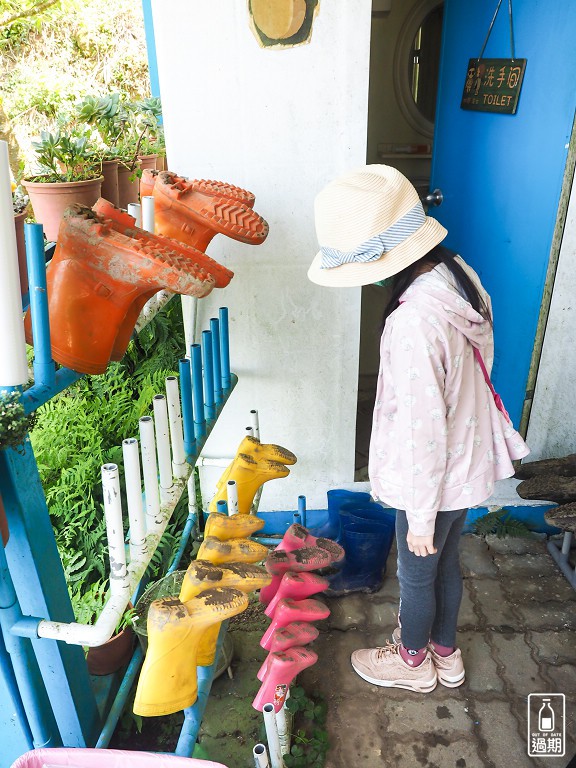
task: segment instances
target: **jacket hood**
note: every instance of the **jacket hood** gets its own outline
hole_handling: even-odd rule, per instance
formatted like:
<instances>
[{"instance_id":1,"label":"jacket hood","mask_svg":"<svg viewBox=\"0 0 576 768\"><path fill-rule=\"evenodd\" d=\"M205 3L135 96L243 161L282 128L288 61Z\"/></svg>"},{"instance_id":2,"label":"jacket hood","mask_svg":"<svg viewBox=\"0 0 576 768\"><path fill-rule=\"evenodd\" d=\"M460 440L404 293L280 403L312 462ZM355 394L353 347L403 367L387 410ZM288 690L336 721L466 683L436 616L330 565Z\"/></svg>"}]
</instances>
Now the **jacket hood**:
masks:
<instances>
[{"instance_id":1,"label":"jacket hood","mask_svg":"<svg viewBox=\"0 0 576 768\"><path fill-rule=\"evenodd\" d=\"M401 297L402 302L414 302L429 308L446 319L447 322L467 337L471 344L481 350L492 342L492 328L490 323L478 312L471 305L462 295L449 269L443 264L439 264L430 271L418 276ZM482 286L477 275L458 255L457 260L475 284L490 311L491 307L490 298Z\"/></svg>"}]
</instances>

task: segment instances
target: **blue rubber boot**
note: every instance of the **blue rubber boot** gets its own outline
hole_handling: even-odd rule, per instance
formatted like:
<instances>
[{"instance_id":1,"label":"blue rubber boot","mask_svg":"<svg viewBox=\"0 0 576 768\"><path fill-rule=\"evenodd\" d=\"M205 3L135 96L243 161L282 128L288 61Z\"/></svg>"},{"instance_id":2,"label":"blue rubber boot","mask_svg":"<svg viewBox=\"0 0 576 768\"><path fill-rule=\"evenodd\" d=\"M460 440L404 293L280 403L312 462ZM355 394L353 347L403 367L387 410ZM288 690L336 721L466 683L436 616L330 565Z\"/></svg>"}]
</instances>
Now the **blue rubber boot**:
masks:
<instances>
[{"instance_id":1,"label":"blue rubber boot","mask_svg":"<svg viewBox=\"0 0 576 768\"><path fill-rule=\"evenodd\" d=\"M324 593L328 596L340 596L355 592L376 592L381 588L387 559L394 537L394 527L384 522L364 521L362 522L345 522L342 531L342 541L346 554L343 567L340 572L329 578L330 586Z\"/></svg>"},{"instance_id":2,"label":"blue rubber boot","mask_svg":"<svg viewBox=\"0 0 576 768\"><path fill-rule=\"evenodd\" d=\"M351 491L343 489L332 489L327 492L328 507L327 505L328 517L327 522L321 526L314 528L310 528L310 533L317 537L322 537L334 539L338 537L340 531L339 510L343 504L350 503L361 505L371 502L371 497L369 493Z\"/></svg>"}]
</instances>

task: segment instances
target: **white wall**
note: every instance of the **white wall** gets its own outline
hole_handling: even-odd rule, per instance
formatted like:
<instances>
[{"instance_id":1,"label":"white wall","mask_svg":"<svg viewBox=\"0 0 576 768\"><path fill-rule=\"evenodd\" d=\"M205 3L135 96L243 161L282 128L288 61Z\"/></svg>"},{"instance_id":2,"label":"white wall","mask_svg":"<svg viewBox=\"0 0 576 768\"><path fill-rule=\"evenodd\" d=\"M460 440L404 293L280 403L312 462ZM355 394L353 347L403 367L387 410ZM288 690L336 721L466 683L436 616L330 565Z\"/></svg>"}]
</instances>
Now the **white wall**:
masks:
<instances>
[{"instance_id":1,"label":"white wall","mask_svg":"<svg viewBox=\"0 0 576 768\"><path fill-rule=\"evenodd\" d=\"M248 188L256 194L256 209L270 223L270 234L265 244L253 248L218 235L209 246L209 254L236 272L230 287L216 291L199 303L199 327L206 328L220 305L229 306L232 368L240 381L204 450L206 456L233 455L254 407L260 411L262 441L279 443L297 453L299 461L288 478L266 484L261 505L262 510L294 509L298 494L306 495L309 508L326 507L325 490L353 480L360 307L360 289L329 289L310 284L305 273L317 249L313 216L313 198L326 182L349 168L365 164L371 0L340 3L321 2L310 44L286 50L261 50L249 29L246 0L152 0L160 84L170 169L190 177L220 179ZM203 486L211 492L221 470L203 468Z\"/></svg>"},{"instance_id":2,"label":"white wall","mask_svg":"<svg viewBox=\"0 0 576 768\"><path fill-rule=\"evenodd\" d=\"M542 352L527 435L527 442L531 449L531 453L527 460L532 461L542 458L560 457L576 451L576 347L575 343L576 323L576 183L573 183L567 214Z\"/></svg>"}]
</instances>

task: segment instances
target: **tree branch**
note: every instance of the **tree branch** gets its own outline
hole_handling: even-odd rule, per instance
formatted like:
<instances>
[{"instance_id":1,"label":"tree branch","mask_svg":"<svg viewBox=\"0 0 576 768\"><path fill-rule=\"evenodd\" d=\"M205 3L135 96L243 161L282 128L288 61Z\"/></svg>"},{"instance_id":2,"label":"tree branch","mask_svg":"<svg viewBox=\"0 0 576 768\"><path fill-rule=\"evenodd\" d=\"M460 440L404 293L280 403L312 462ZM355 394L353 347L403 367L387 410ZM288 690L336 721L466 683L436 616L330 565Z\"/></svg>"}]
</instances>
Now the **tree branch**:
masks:
<instances>
[{"instance_id":1,"label":"tree branch","mask_svg":"<svg viewBox=\"0 0 576 768\"><path fill-rule=\"evenodd\" d=\"M4 27L8 26L14 22L43 12L60 1L61 0L43 0L27 10L20 12L4 20L0 20L0 25Z\"/></svg>"}]
</instances>

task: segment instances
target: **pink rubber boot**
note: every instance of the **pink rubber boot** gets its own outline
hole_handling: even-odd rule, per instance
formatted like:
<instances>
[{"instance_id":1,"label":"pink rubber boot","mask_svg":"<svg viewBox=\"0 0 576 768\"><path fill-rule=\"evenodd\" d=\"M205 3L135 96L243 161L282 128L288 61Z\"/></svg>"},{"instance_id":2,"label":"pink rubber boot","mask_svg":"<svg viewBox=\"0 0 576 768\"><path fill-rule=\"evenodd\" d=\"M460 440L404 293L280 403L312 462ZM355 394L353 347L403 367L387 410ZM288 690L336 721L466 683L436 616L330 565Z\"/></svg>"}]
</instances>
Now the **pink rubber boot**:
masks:
<instances>
[{"instance_id":1,"label":"pink rubber boot","mask_svg":"<svg viewBox=\"0 0 576 768\"><path fill-rule=\"evenodd\" d=\"M275 595L280 585L282 577L287 571L299 572L316 570L325 567L331 563L330 555L326 551L316 547L307 547L288 553L276 550L269 554L264 564L267 571L274 577L270 585L260 590L260 601L267 605Z\"/></svg>"},{"instance_id":2,"label":"pink rubber boot","mask_svg":"<svg viewBox=\"0 0 576 768\"><path fill-rule=\"evenodd\" d=\"M332 557L332 562L340 562L344 557L344 549L338 544L330 539L312 536L304 526L294 523L286 531L280 544L277 546L275 551L282 551L291 552L306 547L316 547L324 549L330 553Z\"/></svg>"},{"instance_id":3,"label":"pink rubber boot","mask_svg":"<svg viewBox=\"0 0 576 768\"><path fill-rule=\"evenodd\" d=\"M261 711L266 703L273 703L276 714L282 708L290 685L298 673L317 662L318 657L314 651L301 647L296 646L284 652L272 653L265 677L252 705L256 710Z\"/></svg>"},{"instance_id":4,"label":"pink rubber boot","mask_svg":"<svg viewBox=\"0 0 576 768\"><path fill-rule=\"evenodd\" d=\"M276 593L266 608L265 612L269 619L273 617L277 604L282 598L292 598L297 600L301 600L323 591L328 587L329 581L319 575L307 572L299 573L288 571L282 577L280 584Z\"/></svg>"},{"instance_id":5,"label":"pink rubber boot","mask_svg":"<svg viewBox=\"0 0 576 768\"><path fill-rule=\"evenodd\" d=\"M262 682L266 674L268 663L272 653L283 652L295 646L304 646L313 642L319 636L319 631L314 625L304 622L293 622L286 627L275 630L272 637L271 642L270 652L261 666L257 674L257 678Z\"/></svg>"},{"instance_id":6,"label":"pink rubber boot","mask_svg":"<svg viewBox=\"0 0 576 768\"><path fill-rule=\"evenodd\" d=\"M308 599L297 601L289 598L285 598L279 601L271 623L260 641L260 645L265 649L270 650L272 635L276 629L287 626L291 623L297 621L311 622L321 620L326 618L330 615L330 611L325 604L317 600L312 599Z\"/></svg>"}]
</instances>

